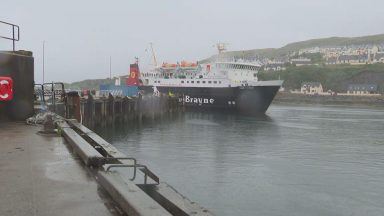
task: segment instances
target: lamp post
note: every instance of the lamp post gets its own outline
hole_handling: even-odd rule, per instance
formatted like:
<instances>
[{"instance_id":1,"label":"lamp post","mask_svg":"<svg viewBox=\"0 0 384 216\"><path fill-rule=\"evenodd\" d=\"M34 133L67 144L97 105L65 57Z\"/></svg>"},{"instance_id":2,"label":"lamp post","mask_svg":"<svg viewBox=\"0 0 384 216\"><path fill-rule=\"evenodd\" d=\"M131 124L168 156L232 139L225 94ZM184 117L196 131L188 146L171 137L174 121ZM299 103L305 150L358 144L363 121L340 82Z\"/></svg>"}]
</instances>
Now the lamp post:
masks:
<instances>
[{"instance_id":1,"label":"lamp post","mask_svg":"<svg viewBox=\"0 0 384 216\"><path fill-rule=\"evenodd\" d=\"M109 67L110 79L112 79L112 74L111 69L112 65L111 61L111 57L110 55L109 62Z\"/></svg>"},{"instance_id":2,"label":"lamp post","mask_svg":"<svg viewBox=\"0 0 384 216\"><path fill-rule=\"evenodd\" d=\"M45 41L43 41L43 56L42 65L43 79L43 85L45 82Z\"/></svg>"}]
</instances>

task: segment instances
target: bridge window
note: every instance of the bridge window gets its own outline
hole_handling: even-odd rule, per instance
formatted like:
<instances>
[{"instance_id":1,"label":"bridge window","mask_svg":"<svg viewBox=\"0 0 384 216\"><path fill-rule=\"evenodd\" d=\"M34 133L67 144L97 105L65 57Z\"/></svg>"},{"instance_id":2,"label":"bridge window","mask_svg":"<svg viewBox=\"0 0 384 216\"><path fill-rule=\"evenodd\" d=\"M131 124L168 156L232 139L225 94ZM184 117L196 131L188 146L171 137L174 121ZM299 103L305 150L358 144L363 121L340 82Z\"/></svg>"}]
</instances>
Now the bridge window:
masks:
<instances>
[{"instance_id":1,"label":"bridge window","mask_svg":"<svg viewBox=\"0 0 384 216\"><path fill-rule=\"evenodd\" d=\"M213 81L208 81L209 84L213 83L211 82Z\"/></svg>"},{"instance_id":2,"label":"bridge window","mask_svg":"<svg viewBox=\"0 0 384 216\"><path fill-rule=\"evenodd\" d=\"M217 84L217 81L214 81L214 84Z\"/></svg>"},{"instance_id":3,"label":"bridge window","mask_svg":"<svg viewBox=\"0 0 384 216\"><path fill-rule=\"evenodd\" d=\"M194 81L191 81L191 83L194 83Z\"/></svg>"},{"instance_id":4,"label":"bridge window","mask_svg":"<svg viewBox=\"0 0 384 216\"><path fill-rule=\"evenodd\" d=\"M184 83L184 81L181 81L181 83Z\"/></svg>"},{"instance_id":5,"label":"bridge window","mask_svg":"<svg viewBox=\"0 0 384 216\"><path fill-rule=\"evenodd\" d=\"M200 82L201 81L197 81L198 85Z\"/></svg>"},{"instance_id":6,"label":"bridge window","mask_svg":"<svg viewBox=\"0 0 384 216\"><path fill-rule=\"evenodd\" d=\"M207 81L202 81L203 84L207 83L205 82Z\"/></svg>"}]
</instances>

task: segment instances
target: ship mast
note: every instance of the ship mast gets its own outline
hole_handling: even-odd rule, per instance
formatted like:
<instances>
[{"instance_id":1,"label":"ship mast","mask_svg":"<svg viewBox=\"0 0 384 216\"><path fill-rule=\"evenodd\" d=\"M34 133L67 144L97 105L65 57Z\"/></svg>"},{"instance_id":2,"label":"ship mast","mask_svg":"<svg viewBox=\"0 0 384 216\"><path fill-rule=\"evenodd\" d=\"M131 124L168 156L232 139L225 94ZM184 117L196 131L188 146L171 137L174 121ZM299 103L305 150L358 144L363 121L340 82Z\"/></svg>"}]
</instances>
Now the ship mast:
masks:
<instances>
[{"instance_id":1,"label":"ship mast","mask_svg":"<svg viewBox=\"0 0 384 216\"><path fill-rule=\"evenodd\" d=\"M222 55L221 54L227 50L227 44L225 43L220 42L216 44L216 46L218 50L219 54L218 52L217 59L218 61L222 61L224 59L221 59Z\"/></svg>"},{"instance_id":2,"label":"ship mast","mask_svg":"<svg viewBox=\"0 0 384 216\"><path fill-rule=\"evenodd\" d=\"M154 64L155 67L157 67L157 60L156 55L153 48L153 44L151 41L150 46L151 50Z\"/></svg>"},{"instance_id":3,"label":"ship mast","mask_svg":"<svg viewBox=\"0 0 384 216\"><path fill-rule=\"evenodd\" d=\"M222 43L220 42L216 44L217 50L218 48L219 54L220 54L227 50L226 46L228 45L226 43Z\"/></svg>"}]
</instances>

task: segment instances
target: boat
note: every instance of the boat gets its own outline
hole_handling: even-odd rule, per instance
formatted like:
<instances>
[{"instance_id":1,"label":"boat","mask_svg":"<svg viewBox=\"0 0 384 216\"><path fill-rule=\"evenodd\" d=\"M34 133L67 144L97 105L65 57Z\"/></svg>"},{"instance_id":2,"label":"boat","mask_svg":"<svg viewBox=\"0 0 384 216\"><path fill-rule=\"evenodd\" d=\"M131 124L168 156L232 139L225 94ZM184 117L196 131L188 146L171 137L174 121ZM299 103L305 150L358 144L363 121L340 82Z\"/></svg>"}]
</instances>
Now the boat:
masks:
<instances>
[{"instance_id":1,"label":"boat","mask_svg":"<svg viewBox=\"0 0 384 216\"><path fill-rule=\"evenodd\" d=\"M221 57L224 51L223 44L218 44L219 53L213 61L201 63L197 62L188 62L184 61L177 63L164 63L147 72L141 73L139 71L137 63L131 65L131 71L126 84L139 83L139 89L145 93L149 94L153 93L155 94L162 93L179 97L179 102L184 104L188 108L207 110L212 109L233 111L250 114L260 114L265 113L281 86L282 86L283 80L259 81L257 75L261 65L254 62L248 62L241 60L226 60ZM156 59L154 55L155 63Z\"/></svg>"}]
</instances>

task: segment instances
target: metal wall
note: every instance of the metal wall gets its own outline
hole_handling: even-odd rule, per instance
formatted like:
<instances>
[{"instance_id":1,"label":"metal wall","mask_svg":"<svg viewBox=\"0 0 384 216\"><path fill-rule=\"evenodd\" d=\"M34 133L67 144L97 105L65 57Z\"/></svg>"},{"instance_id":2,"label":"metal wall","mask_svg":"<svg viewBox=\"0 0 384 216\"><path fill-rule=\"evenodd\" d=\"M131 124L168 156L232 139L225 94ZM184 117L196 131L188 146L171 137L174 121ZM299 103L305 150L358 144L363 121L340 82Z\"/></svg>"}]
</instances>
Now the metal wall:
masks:
<instances>
[{"instance_id":1,"label":"metal wall","mask_svg":"<svg viewBox=\"0 0 384 216\"><path fill-rule=\"evenodd\" d=\"M24 120L34 114L34 59L31 52L27 51L14 51L12 52L0 51L0 76L8 76L12 78L14 86L13 87L14 97L11 101L5 102L0 102L0 121L8 120Z\"/></svg>"},{"instance_id":2,"label":"metal wall","mask_svg":"<svg viewBox=\"0 0 384 216\"><path fill-rule=\"evenodd\" d=\"M125 96L129 97L133 96L137 96L137 95L139 91L138 86L120 86L110 85L106 84L108 85L100 85L100 94L103 96L107 96L107 98L109 94L112 94L114 96L118 96L125 97Z\"/></svg>"}]
</instances>

